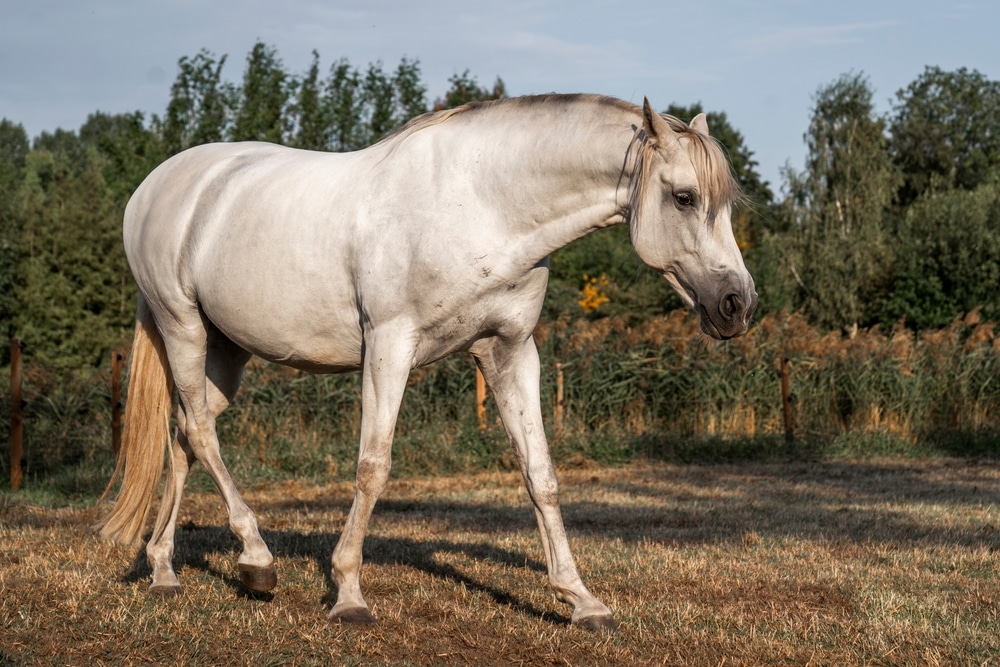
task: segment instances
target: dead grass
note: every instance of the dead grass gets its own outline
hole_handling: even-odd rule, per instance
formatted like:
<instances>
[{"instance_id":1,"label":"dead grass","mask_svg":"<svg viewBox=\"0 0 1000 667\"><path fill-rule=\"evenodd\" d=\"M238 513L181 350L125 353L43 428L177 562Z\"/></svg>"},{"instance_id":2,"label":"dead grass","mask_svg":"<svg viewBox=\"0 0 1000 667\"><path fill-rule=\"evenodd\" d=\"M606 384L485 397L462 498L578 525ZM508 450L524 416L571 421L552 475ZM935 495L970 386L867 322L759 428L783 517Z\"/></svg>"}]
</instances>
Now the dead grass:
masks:
<instances>
[{"instance_id":1,"label":"dead grass","mask_svg":"<svg viewBox=\"0 0 1000 667\"><path fill-rule=\"evenodd\" d=\"M577 559L588 585L615 611L622 628L614 637L595 636L568 626L568 610L548 595L535 523L516 473L490 473L461 477L393 481L376 511L365 550L365 593L380 623L372 629L330 624L325 617L332 599L328 561L353 493L349 483L317 487L281 483L246 494L278 559L279 585L273 596L252 596L240 587L235 570L237 547L215 495L191 495L183 505L176 559L186 593L172 601L147 597L148 569L142 558L85 533L83 511L30 506L11 493L0 497L0 665L131 664L265 665L350 664L475 665L712 664L1000 664L1000 579L997 568L1000 528L1000 471L995 463L938 460L700 466L634 465L622 468L579 468L561 471L563 507Z\"/></svg>"}]
</instances>

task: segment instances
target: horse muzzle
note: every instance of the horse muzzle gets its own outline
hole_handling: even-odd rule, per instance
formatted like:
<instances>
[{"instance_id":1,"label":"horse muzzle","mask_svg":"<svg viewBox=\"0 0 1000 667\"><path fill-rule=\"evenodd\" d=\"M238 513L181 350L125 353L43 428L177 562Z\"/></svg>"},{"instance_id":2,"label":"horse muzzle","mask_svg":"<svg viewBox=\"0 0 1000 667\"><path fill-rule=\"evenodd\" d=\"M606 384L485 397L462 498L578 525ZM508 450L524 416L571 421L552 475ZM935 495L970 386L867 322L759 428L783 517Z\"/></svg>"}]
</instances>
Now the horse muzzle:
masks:
<instances>
[{"instance_id":1,"label":"horse muzzle","mask_svg":"<svg viewBox=\"0 0 1000 667\"><path fill-rule=\"evenodd\" d=\"M697 307L700 317L700 325L703 332L719 340L724 340L740 336L747 332L758 302L758 296L752 284L747 288L723 290L718 298L705 301L698 300Z\"/></svg>"}]
</instances>

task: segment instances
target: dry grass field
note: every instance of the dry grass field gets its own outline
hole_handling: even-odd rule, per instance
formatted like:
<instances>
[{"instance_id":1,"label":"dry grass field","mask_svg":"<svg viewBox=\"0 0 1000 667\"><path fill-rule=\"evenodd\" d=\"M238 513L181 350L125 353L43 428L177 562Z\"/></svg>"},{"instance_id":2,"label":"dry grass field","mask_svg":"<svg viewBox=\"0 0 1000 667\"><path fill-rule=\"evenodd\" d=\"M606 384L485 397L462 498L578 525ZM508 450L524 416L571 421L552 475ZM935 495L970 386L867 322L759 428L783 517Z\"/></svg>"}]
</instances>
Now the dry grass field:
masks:
<instances>
[{"instance_id":1,"label":"dry grass field","mask_svg":"<svg viewBox=\"0 0 1000 667\"><path fill-rule=\"evenodd\" d=\"M310 487L286 484L257 488L246 495L278 560L279 585L272 595L251 595L237 582L237 543L228 531L220 501L212 494L192 494L182 509L176 559L186 592L173 600L147 597L149 569L135 552L102 542L87 532L85 509L39 507L14 494L0 495L0 665L104 665L127 664L216 665L390 665L867 664L1000 664L1000 466L994 461L926 460L698 465L635 464L620 468L579 467L561 470L563 511L580 568L588 584L615 612L622 626L616 635L599 636L568 626L568 611L545 591L544 566L533 515L517 474L502 472L460 477L393 480L376 511L366 548L363 581L378 624L372 627L341 626L325 620L332 598L328 560L353 495L350 484Z\"/></svg>"}]
</instances>

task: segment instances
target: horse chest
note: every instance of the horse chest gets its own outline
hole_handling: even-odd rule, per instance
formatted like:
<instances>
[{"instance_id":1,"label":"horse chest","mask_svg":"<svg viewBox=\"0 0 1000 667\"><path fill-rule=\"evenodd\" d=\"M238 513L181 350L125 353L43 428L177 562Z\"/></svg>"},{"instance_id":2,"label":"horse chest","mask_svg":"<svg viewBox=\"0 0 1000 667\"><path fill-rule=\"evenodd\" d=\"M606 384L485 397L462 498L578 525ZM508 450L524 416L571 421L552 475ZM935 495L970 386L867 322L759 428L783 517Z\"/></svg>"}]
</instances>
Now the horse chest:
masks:
<instances>
[{"instance_id":1,"label":"horse chest","mask_svg":"<svg viewBox=\"0 0 1000 667\"><path fill-rule=\"evenodd\" d=\"M508 338L522 338L531 333L536 325L544 298L547 281L547 267L538 267L514 279L472 280L452 285L450 289L442 289L418 306L415 316L419 323L420 339L418 357L434 358L452 351L465 348L477 339L493 335Z\"/></svg>"}]
</instances>

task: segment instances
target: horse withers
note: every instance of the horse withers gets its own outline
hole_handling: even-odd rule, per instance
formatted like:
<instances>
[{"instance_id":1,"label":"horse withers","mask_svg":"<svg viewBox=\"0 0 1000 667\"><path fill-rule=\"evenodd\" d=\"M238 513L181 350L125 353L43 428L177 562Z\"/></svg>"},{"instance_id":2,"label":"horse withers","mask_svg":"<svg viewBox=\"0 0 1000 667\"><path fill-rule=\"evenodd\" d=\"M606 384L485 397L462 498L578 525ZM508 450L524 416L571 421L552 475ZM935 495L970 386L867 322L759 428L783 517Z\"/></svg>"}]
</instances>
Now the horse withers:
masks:
<instances>
[{"instance_id":1,"label":"horse withers","mask_svg":"<svg viewBox=\"0 0 1000 667\"><path fill-rule=\"evenodd\" d=\"M243 545L237 564L244 585L263 592L277 585L273 558L222 460L214 422L233 399L250 356L318 373L362 371L362 415L355 497L331 562L338 596L329 616L349 622L374 622L361 590L362 543L373 508L388 479L395 421L410 370L455 352L470 351L491 389L535 509L548 568L548 582L558 599L572 605L572 623L600 631L617 627L610 610L586 588L573 561L558 504L556 477L544 434L539 395L539 359L532 336L543 301L551 252L604 226L627 224L639 259L660 273L699 315L703 332L720 339L745 334L758 299L731 230L731 207L741 193L701 114L689 124L609 97L549 95L476 104L419 117L376 145L354 153L330 154L257 143L206 144L180 153L156 168L138 188L124 212L124 244L139 293L126 420L118 464L105 496L124 470L117 502L99 525L103 536L133 545L140 541L167 456L169 470L154 528L145 550L152 569L151 593L176 594L182 589L171 562L178 511L188 469L197 460L210 472L227 508L231 528ZM168 434L176 391L176 430Z\"/></svg>"}]
</instances>

